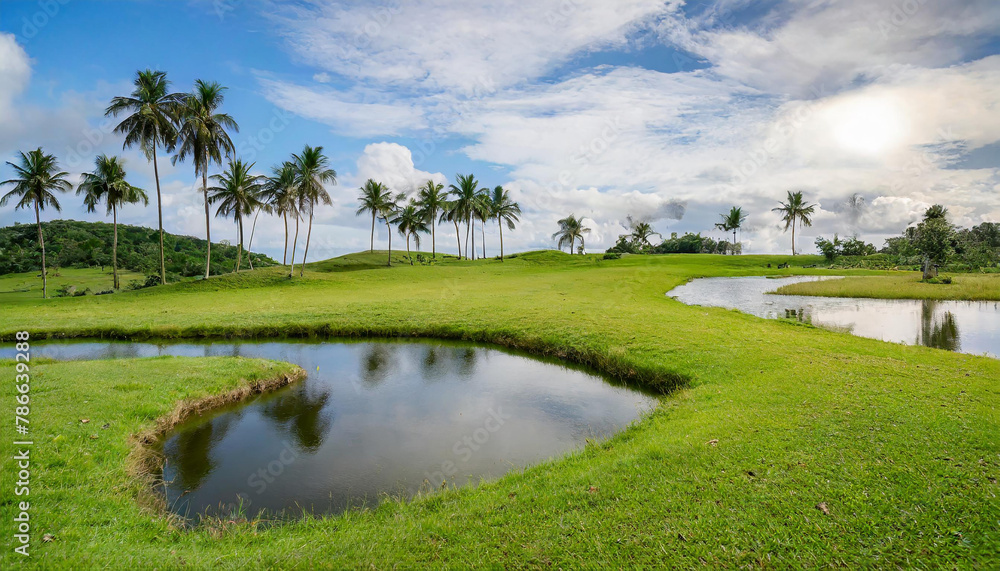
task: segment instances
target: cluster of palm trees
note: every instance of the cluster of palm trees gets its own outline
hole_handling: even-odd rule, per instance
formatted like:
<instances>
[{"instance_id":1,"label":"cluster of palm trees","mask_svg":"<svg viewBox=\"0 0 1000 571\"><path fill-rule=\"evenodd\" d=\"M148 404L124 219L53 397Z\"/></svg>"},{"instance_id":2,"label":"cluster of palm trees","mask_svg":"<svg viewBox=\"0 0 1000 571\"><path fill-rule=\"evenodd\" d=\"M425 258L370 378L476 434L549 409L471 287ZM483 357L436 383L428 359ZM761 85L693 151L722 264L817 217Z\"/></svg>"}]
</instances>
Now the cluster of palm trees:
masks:
<instances>
[{"instance_id":1,"label":"cluster of palm trees","mask_svg":"<svg viewBox=\"0 0 1000 571\"><path fill-rule=\"evenodd\" d=\"M509 191L498 185L492 189L482 188L473 174L463 175L458 173L455 184L451 184L446 192L443 184L428 179L417 191L416 195L408 199L405 193L393 193L384 183L369 179L360 187L358 216L371 215L371 237L370 250L374 251L375 224L379 218L387 225L389 252L388 264L391 265L391 242L393 225L407 242L407 259L413 264L410 248L410 239L419 248L421 234L431 234L432 244L432 257L436 257L436 226L440 223L454 223L459 258L476 259L475 224L479 221L482 234L482 258L486 258L485 226L494 220L499 226L500 250L500 261L504 260L503 241L503 225L514 230L521 214L519 203L512 200ZM465 224L464 251L461 228Z\"/></svg>"},{"instance_id":2,"label":"cluster of palm trees","mask_svg":"<svg viewBox=\"0 0 1000 571\"><path fill-rule=\"evenodd\" d=\"M197 80L191 93L172 93L165 72L145 70L137 72L131 95L113 98L104 115L111 117L124 116L114 131L124 136L123 148L139 147L154 166L158 214L160 260L160 283L166 282L163 242L162 201L159 177L157 152L161 147L175 163L190 160L201 183L206 215L206 279L211 269L211 205L217 204L216 216L232 217L238 226L239 246L235 271L241 268L244 239L243 224L252 215L251 246L257 218L262 211L283 217L285 224L285 264L288 250L288 217L295 220L295 239L292 244L291 278L293 271L300 222L309 219L303 262L307 258L314 212L317 205L333 203L324 185L337 183L337 177L321 147L307 147L273 170L273 176L267 177L251 174L254 164L237 159L229 132L239 132L238 124L230 115L220 112L226 88L217 83ZM69 191L74 187L67 179L68 173L60 170L56 157L39 148L20 155L17 164L8 162L18 176L0 184L15 187L0 199L0 207L16 197L16 209L34 208L42 257L43 296L47 295L44 240L39 213L47 207L62 211L56 193ZM113 263L114 289L120 288L117 264L117 213L124 205L150 202L145 191L127 182L124 162L120 157L101 155L96 158L94 171L84 174L76 192L83 195L84 206L92 213L102 201L114 224ZM208 176L212 165L221 165L227 163L223 173ZM252 259L248 254L248 262L252 270Z\"/></svg>"}]
</instances>

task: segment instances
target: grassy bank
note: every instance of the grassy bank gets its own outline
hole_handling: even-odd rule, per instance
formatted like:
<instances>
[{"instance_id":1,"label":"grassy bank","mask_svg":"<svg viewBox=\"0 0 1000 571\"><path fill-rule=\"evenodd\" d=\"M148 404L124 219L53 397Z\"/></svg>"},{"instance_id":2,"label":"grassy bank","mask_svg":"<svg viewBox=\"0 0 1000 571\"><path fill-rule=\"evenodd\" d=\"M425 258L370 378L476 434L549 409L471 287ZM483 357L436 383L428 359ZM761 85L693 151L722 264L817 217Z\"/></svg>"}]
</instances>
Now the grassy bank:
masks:
<instances>
[{"instance_id":1,"label":"grassy bank","mask_svg":"<svg viewBox=\"0 0 1000 571\"><path fill-rule=\"evenodd\" d=\"M344 271L350 260L311 266L304 279L288 281L276 269L108 296L22 303L0 316L0 336L24 329L40 335L170 336L278 334L415 335L463 338L534 350L592 364L622 379L676 390L664 398L660 410L607 442L475 488L452 491L406 503L386 502L379 509L264 529L242 522L188 532L172 529L121 498L106 507L98 500L135 485L109 476L87 495L56 479L40 504L35 528L58 539L38 546L28 565L77 567L107 564L142 567L411 567L417 565L535 567L576 567L584 565L937 567L994 568L1000 563L1000 414L1000 361L918 347L905 347L719 309L685 306L663 294L692 277L819 272L795 266L786 272L766 269L789 258L738 256L630 256L615 261L548 252L523 255L503 263L494 260ZM57 448L40 462L77 466L82 475L107 472L126 450L96 457ZM130 395L121 414L139 414L146 421L160 414L157 376L151 376L151 388ZM51 430L54 438L89 413L78 396ZM44 376L62 389L79 395L77 365L65 363L63 372ZM222 391L192 372L180 386ZM137 379L156 371L156 362L135 361ZM3 518L10 522L10 486L4 482ZM105 522L92 531L66 532L96 521ZM40 382L36 396L40 404L49 397ZM816 258L798 257L795 265L816 264Z\"/></svg>"},{"instance_id":2,"label":"grassy bank","mask_svg":"<svg viewBox=\"0 0 1000 571\"><path fill-rule=\"evenodd\" d=\"M775 292L781 294L838 297L905 299L969 300L1000 301L1000 274L951 274L952 284L922 282L920 272L892 272L881 276L849 277L844 279L792 284L781 287Z\"/></svg>"}]
</instances>

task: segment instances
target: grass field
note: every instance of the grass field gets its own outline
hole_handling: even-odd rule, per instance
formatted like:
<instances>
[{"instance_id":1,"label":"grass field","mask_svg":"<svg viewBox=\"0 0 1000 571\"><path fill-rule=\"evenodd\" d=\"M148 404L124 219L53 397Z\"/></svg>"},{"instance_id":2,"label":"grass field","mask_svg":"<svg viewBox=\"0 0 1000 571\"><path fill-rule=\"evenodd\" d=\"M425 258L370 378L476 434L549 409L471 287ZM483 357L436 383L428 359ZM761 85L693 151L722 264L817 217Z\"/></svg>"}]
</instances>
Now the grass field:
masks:
<instances>
[{"instance_id":1,"label":"grass field","mask_svg":"<svg viewBox=\"0 0 1000 571\"><path fill-rule=\"evenodd\" d=\"M176 375L160 361L138 360L120 372L95 363L40 364L32 395L38 406L60 407L38 418L39 437L35 534L53 533L56 541L36 544L27 566L84 567L111 564L122 567L412 567L417 565L531 567L625 566L722 567L927 567L996 568L1000 563L1000 360L890 344L788 322L763 320L723 309L685 306L663 294L692 277L824 272L800 268L819 259L799 256L788 271L767 270L790 257L628 256L618 261L548 252L523 254L509 261L450 261L431 266L377 267L384 251L309 265L304 279L287 280L279 268L106 296L20 303L0 315L0 336L9 341L16 330L29 330L36 336L373 335L447 337L502 344L590 364L620 379L668 391L658 410L609 441L477 487L440 493L410 502L387 501L378 509L269 527L234 521L185 532L138 508L136 483L125 475L127 434L140 430L190 391L221 392L247 374L248 362L170 360ZM90 442L78 419L97 416L84 402L102 378L136 389L120 397L105 389L109 407L135 422ZM12 518L11 483L5 479L0 517ZM6 458L13 427L5 422L0 433ZM80 492L76 486L90 478L96 483ZM0 564L14 561L8 548ZM209 369L227 367L225 376Z\"/></svg>"},{"instance_id":2,"label":"grass field","mask_svg":"<svg viewBox=\"0 0 1000 571\"><path fill-rule=\"evenodd\" d=\"M882 276L851 277L840 280L829 280L786 285L776 291L781 294L844 297L898 299L976 300L993 301L1000 300L1000 274L960 274L952 275L952 284L934 283L923 283L919 272L892 272Z\"/></svg>"},{"instance_id":3,"label":"grass field","mask_svg":"<svg viewBox=\"0 0 1000 571\"><path fill-rule=\"evenodd\" d=\"M48 295L54 298L60 288L70 285L75 286L80 293L88 288L94 293L112 289L113 279L111 267L109 266L103 270L96 268L76 269L72 268L48 269ZM39 271L34 272L0 275L0 304L13 304L42 297L42 283ZM121 286L126 287L133 280L145 281L145 275L127 270L119 270Z\"/></svg>"}]
</instances>

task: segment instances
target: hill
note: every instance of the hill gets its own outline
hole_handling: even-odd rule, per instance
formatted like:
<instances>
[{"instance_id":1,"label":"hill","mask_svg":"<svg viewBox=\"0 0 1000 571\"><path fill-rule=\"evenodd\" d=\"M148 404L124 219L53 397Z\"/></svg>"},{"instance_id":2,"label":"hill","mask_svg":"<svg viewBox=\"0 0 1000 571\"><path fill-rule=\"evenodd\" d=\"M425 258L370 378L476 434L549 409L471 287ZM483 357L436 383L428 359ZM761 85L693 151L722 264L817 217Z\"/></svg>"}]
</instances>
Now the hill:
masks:
<instances>
[{"instance_id":1,"label":"hill","mask_svg":"<svg viewBox=\"0 0 1000 571\"><path fill-rule=\"evenodd\" d=\"M113 224L101 222L85 222L70 220L56 220L42 223L48 265L54 268L87 268L108 266L111 262L113 235ZM37 227L33 224L16 224L11 226L0 228L0 274L37 271L40 267L40 250L37 240ZM158 274L159 265L157 229L118 224L118 262L121 269L147 274ZM167 279L203 275L206 241L198 238L165 233L164 242ZM232 271L236 260L237 246L213 242L211 272L217 274ZM277 265L276 261L262 254L252 253L254 267Z\"/></svg>"}]
</instances>

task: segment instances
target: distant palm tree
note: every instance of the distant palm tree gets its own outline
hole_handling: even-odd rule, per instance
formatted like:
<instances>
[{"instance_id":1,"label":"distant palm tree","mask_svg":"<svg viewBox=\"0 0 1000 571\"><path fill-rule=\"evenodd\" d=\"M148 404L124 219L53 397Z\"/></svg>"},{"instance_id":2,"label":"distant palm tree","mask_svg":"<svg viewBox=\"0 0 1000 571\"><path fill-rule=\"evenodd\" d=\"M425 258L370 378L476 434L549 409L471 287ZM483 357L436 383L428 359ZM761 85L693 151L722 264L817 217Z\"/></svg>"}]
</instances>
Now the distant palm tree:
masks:
<instances>
[{"instance_id":1,"label":"distant palm tree","mask_svg":"<svg viewBox=\"0 0 1000 571\"><path fill-rule=\"evenodd\" d=\"M518 203L511 200L508 191L499 185L494 188L491 198L491 204L492 216L496 218L498 223L500 243L500 260L504 261L503 236L502 228L505 223L510 230L514 230L521 214L521 211Z\"/></svg>"},{"instance_id":2,"label":"distant palm tree","mask_svg":"<svg viewBox=\"0 0 1000 571\"><path fill-rule=\"evenodd\" d=\"M478 183L473 174L465 175L458 174L456 177L458 185L452 184L449 188L454 201L455 216L461 221L466 221L466 258L469 258L468 251L470 242L469 238L472 227L472 222L477 202L480 198ZM472 254L475 255L474 236L472 232Z\"/></svg>"},{"instance_id":3,"label":"distant palm tree","mask_svg":"<svg viewBox=\"0 0 1000 571\"><path fill-rule=\"evenodd\" d=\"M805 203L803 199L803 193L800 191L795 192L787 191L787 202L780 202L781 206L771 210L782 214L782 221L785 222L785 232L791 227L792 233L792 256L796 255L795 246L795 228L797 222L804 226L811 226L811 217L815 210L815 205Z\"/></svg>"},{"instance_id":4,"label":"distant palm tree","mask_svg":"<svg viewBox=\"0 0 1000 571\"><path fill-rule=\"evenodd\" d=\"M737 231L741 228L747 217L742 211L741 207L732 207L729 213L720 215L723 221L715 224L716 228L727 233L733 232L732 254L736 255L737 235Z\"/></svg>"},{"instance_id":5,"label":"distant palm tree","mask_svg":"<svg viewBox=\"0 0 1000 571\"><path fill-rule=\"evenodd\" d=\"M924 218L925 221L935 219L947 219L948 212L947 208L939 204L935 204L930 207L925 211Z\"/></svg>"},{"instance_id":6,"label":"distant palm tree","mask_svg":"<svg viewBox=\"0 0 1000 571\"><path fill-rule=\"evenodd\" d=\"M584 243L584 235L590 233L591 229L583 226L583 218L577 218L572 214L567 217L558 221L559 226L559 230L552 235L553 239L558 239L557 244L560 250L567 245L569 246L569 251L572 255L576 240L580 240L582 250Z\"/></svg>"},{"instance_id":7,"label":"distant palm tree","mask_svg":"<svg viewBox=\"0 0 1000 571\"><path fill-rule=\"evenodd\" d=\"M296 170L296 183L300 199L300 208L304 207L309 216L306 245L300 270L300 278L304 273L304 268L307 258L310 241L312 222L316 206L320 203L332 205L331 197L325 188L326 184L336 185L337 181L337 174L335 170L329 167L329 160L323 153L323 146L311 147L306 145L301 153L292 157Z\"/></svg>"},{"instance_id":8,"label":"distant palm tree","mask_svg":"<svg viewBox=\"0 0 1000 571\"><path fill-rule=\"evenodd\" d=\"M157 196L160 259L160 284L165 284L164 234L163 225L162 202L156 152L157 146L163 146L168 153L172 150L177 135L175 125L179 111L184 99L184 94L169 92L170 81L166 79L166 72L147 70L136 72L133 82L135 87L129 97L114 97L105 111L105 116L117 117L121 114L128 114L116 128L114 132L126 135L123 148L139 147L153 164Z\"/></svg>"},{"instance_id":9,"label":"distant palm tree","mask_svg":"<svg viewBox=\"0 0 1000 571\"><path fill-rule=\"evenodd\" d=\"M256 163L246 163L238 159L230 162L223 174L217 174L210 177L219 184L209 188L209 204L219 204L216 215L226 217L233 216L236 222L239 236L237 261L235 267L235 272L239 272L241 265L244 240L243 220L262 205L261 196L264 186L264 177L249 173Z\"/></svg>"},{"instance_id":10,"label":"distant palm tree","mask_svg":"<svg viewBox=\"0 0 1000 571\"><path fill-rule=\"evenodd\" d=\"M430 229L432 237L432 257L436 259L436 228L438 221L438 215L447 204L447 194L444 190L444 184L436 183L432 180L428 180L418 190L418 194L417 203L419 207L426 215L426 220L430 225Z\"/></svg>"},{"instance_id":11,"label":"distant palm tree","mask_svg":"<svg viewBox=\"0 0 1000 571\"><path fill-rule=\"evenodd\" d=\"M298 218L297 206L298 202L295 165L290 161L286 161L272 168L272 174L264 184L264 201L269 205L271 212L281 216L284 222L284 234L283 265L287 266L288 262L287 256L289 239L288 220L289 213Z\"/></svg>"},{"instance_id":12,"label":"distant palm tree","mask_svg":"<svg viewBox=\"0 0 1000 571\"><path fill-rule=\"evenodd\" d=\"M417 203L411 200L409 204L397 211L397 215L391 222L397 226L399 234L407 239L407 257L411 265L414 265L410 251L410 237L412 236L418 251L420 246L420 233L426 233L430 232L430 228L428 227L426 214L420 209Z\"/></svg>"},{"instance_id":13,"label":"distant palm tree","mask_svg":"<svg viewBox=\"0 0 1000 571\"><path fill-rule=\"evenodd\" d=\"M186 96L179 115L178 150L172 162L183 161L190 156L194 164L196 177L201 174L205 204L207 244L205 278L210 276L211 244L210 226L211 216L209 208L207 174L208 169L213 162L221 165L223 157L232 155L235 149L226 129L239 132L238 124L230 115L217 112L224 100L224 92L226 88L215 82L196 80L194 92Z\"/></svg>"},{"instance_id":14,"label":"distant palm tree","mask_svg":"<svg viewBox=\"0 0 1000 571\"><path fill-rule=\"evenodd\" d=\"M112 255L113 277L113 289L120 289L117 260L118 233L117 228L117 210L128 204L142 203L148 206L149 200L145 191L126 182L126 174L122 160L116 156L109 157L103 154L96 158L94 172L82 174L81 183L77 189L77 194L84 194L84 204L89 212L95 212L98 204L103 201L106 206L106 211L113 216L113 251Z\"/></svg>"},{"instance_id":15,"label":"distant palm tree","mask_svg":"<svg viewBox=\"0 0 1000 571\"><path fill-rule=\"evenodd\" d=\"M630 238L635 245L641 247L652 247L649 238L654 235L662 237L662 235L654 231L651 225L645 221L635 221L629 216L627 218L630 229Z\"/></svg>"},{"instance_id":16,"label":"distant palm tree","mask_svg":"<svg viewBox=\"0 0 1000 571\"><path fill-rule=\"evenodd\" d=\"M391 225L396 222L396 218L400 209L400 205L406 198L403 192L391 197L382 203L378 215L386 222L388 233L388 266L391 266L391 243L392 229Z\"/></svg>"},{"instance_id":17,"label":"distant palm tree","mask_svg":"<svg viewBox=\"0 0 1000 571\"><path fill-rule=\"evenodd\" d=\"M68 173L58 170L58 162L54 155L44 153L41 148L26 153L19 152L20 157L19 164L7 162L16 172L19 177L1 182L0 186L14 185L13 189L0 198L0 206L5 206L13 197L18 199L15 210L34 206L41 256L43 291L43 298L47 297L47 284L44 242L39 212L49 205L61 212L61 208L54 192L66 192L72 189L72 184L66 180Z\"/></svg>"},{"instance_id":18,"label":"distant palm tree","mask_svg":"<svg viewBox=\"0 0 1000 571\"><path fill-rule=\"evenodd\" d=\"M360 205L355 214L359 216L367 212L371 214L372 218L370 251L374 251L375 222L385 203L392 199L392 195L388 188L383 184L372 179L368 179L360 189L359 202Z\"/></svg>"}]
</instances>

